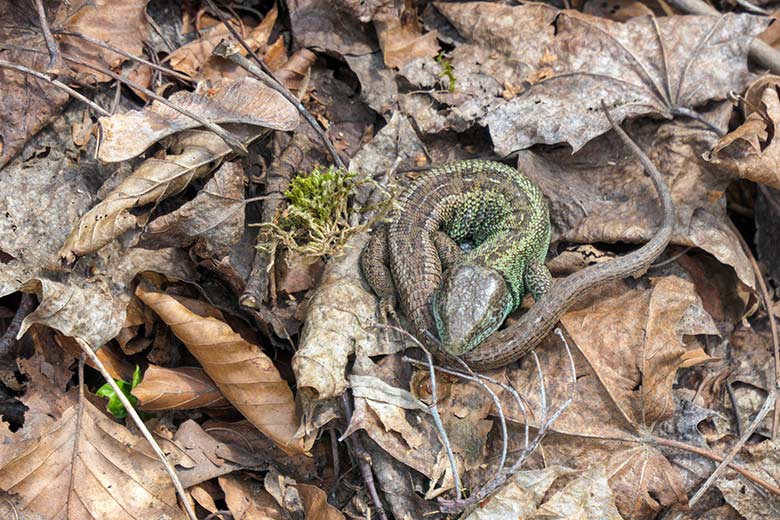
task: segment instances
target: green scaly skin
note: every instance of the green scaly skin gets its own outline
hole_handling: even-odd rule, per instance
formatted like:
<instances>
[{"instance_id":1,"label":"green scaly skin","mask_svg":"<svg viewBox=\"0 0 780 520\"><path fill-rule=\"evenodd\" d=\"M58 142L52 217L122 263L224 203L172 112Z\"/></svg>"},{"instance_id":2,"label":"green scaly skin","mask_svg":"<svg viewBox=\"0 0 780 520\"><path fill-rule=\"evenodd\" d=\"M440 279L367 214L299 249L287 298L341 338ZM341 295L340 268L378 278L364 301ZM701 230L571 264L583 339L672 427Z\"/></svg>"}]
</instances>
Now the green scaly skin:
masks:
<instances>
[{"instance_id":1,"label":"green scaly skin","mask_svg":"<svg viewBox=\"0 0 780 520\"><path fill-rule=\"evenodd\" d=\"M538 300L550 286L550 276L544 264L550 237L549 211L541 190L527 177L515 169L497 162L475 160L452 163L426 171L401 195L389 222L375 233L361 256L361 266L368 282L380 298L383 311L392 311L397 300L419 339L426 340L426 332L438 331L442 349L450 354L461 355L473 349L493 333L529 292ZM464 254L458 245L471 243L474 248Z\"/></svg>"}]
</instances>

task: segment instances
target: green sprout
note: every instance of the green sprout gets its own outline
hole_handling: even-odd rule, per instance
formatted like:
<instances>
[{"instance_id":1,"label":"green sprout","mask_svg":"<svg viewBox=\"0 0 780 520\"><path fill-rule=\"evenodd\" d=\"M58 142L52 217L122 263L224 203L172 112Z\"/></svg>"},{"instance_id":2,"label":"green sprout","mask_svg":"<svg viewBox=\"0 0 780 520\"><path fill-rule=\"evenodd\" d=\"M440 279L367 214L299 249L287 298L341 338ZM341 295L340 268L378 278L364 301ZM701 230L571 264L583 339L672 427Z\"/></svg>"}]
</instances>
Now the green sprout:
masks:
<instances>
[{"instance_id":1,"label":"green sprout","mask_svg":"<svg viewBox=\"0 0 780 520\"><path fill-rule=\"evenodd\" d=\"M446 78L448 82L448 90L451 94L455 91L456 83L456 79L453 68L452 64L452 60L445 58L441 52L436 58L436 62L442 67L442 71L437 76L442 79Z\"/></svg>"},{"instance_id":2,"label":"green sprout","mask_svg":"<svg viewBox=\"0 0 780 520\"><path fill-rule=\"evenodd\" d=\"M97 390L96 395L100 397L108 398L107 411L111 413L116 419L123 419L127 417L128 413L119 398L110 384L106 383ZM138 399L130 392L141 382L141 377L140 366L136 366L130 383L123 380L115 380L116 384L135 409ZM142 419L149 419L151 416L142 412L138 412Z\"/></svg>"}]
</instances>

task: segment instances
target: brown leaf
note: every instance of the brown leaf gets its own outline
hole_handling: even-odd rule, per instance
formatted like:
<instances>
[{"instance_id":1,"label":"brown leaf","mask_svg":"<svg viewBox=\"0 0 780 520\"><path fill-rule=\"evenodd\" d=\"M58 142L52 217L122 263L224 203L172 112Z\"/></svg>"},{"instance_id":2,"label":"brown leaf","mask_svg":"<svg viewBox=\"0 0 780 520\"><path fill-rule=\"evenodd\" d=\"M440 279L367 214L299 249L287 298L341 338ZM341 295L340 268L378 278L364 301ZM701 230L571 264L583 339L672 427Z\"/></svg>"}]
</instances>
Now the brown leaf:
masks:
<instances>
[{"instance_id":1,"label":"brown leaf","mask_svg":"<svg viewBox=\"0 0 780 520\"><path fill-rule=\"evenodd\" d=\"M138 408L147 412L155 412L167 410L179 410L203 408L222 408L231 406L212 381L201 368L193 367L166 368L150 364L144 372L142 381L132 390L132 394L139 400Z\"/></svg>"},{"instance_id":2,"label":"brown leaf","mask_svg":"<svg viewBox=\"0 0 780 520\"><path fill-rule=\"evenodd\" d=\"M341 395L347 386L344 373L348 358L356 349L363 349L376 353L379 347L377 331L368 329L374 318L376 303L374 296L365 289L356 262L369 236L364 233L351 238L345 247L346 255L329 262L321 282L311 300L297 351L292 361L299 390L308 394L315 399L325 399Z\"/></svg>"},{"instance_id":3,"label":"brown leaf","mask_svg":"<svg viewBox=\"0 0 780 520\"><path fill-rule=\"evenodd\" d=\"M139 286L135 293L167 323L175 334L198 360L225 397L254 425L273 440L282 449L290 454L305 452L303 441L294 437L299 425L292 393L271 361L257 345L248 342L230 328L225 322L195 310L210 307L204 304L181 297L175 297ZM212 312L220 312L211 307Z\"/></svg>"},{"instance_id":4,"label":"brown leaf","mask_svg":"<svg viewBox=\"0 0 780 520\"><path fill-rule=\"evenodd\" d=\"M404 23L398 18L394 18L386 22L375 22L379 43L383 53L385 65L389 67L401 67L417 58L426 57L435 57L439 52L439 48L436 31L432 31L422 35L420 29L416 24Z\"/></svg>"},{"instance_id":5,"label":"brown leaf","mask_svg":"<svg viewBox=\"0 0 780 520\"><path fill-rule=\"evenodd\" d=\"M704 155L705 159L728 170L736 176L775 188L780 188L780 117L780 101L776 87L780 86L780 78L775 78L775 83L765 88L757 105L761 110L750 113L743 124L717 142L711 151Z\"/></svg>"},{"instance_id":6,"label":"brown leaf","mask_svg":"<svg viewBox=\"0 0 780 520\"><path fill-rule=\"evenodd\" d=\"M600 101L605 102L618 122L628 117L651 114L669 118L674 107L694 107L712 99L723 99L730 90L740 91L748 80L747 52L752 39L766 27L766 20L748 15L642 17L619 23L571 11L560 11L542 4L509 5L482 2L442 3L434 4L464 39L452 52L452 66L457 85L455 93L439 92L432 96L445 106L438 113L447 119L446 126L425 131L437 131L478 122L488 127L497 153L503 155L540 143L568 143L575 151L610 127L600 108ZM429 61L413 71L401 71L408 77L417 74L427 78L425 85L437 83L438 65ZM507 100L501 96L507 83L516 86L529 85L523 92Z\"/></svg>"},{"instance_id":7,"label":"brown leaf","mask_svg":"<svg viewBox=\"0 0 780 520\"><path fill-rule=\"evenodd\" d=\"M244 70L232 63L222 58L211 55L214 48L224 39L230 41L237 46L241 55L246 55L246 50L234 40L232 35L225 25L219 21L215 21L214 25L202 30L200 38L180 47L170 54L169 59L170 67L198 79L209 79L232 78L248 75ZM261 56L265 53L265 49L278 15L277 7L275 5L266 15L261 23L247 31L243 23L230 22L233 27L243 38L250 48Z\"/></svg>"},{"instance_id":8,"label":"brown leaf","mask_svg":"<svg viewBox=\"0 0 780 520\"><path fill-rule=\"evenodd\" d=\"M86 399L81 404L82 410L72 407L47 427L32 431L25 429L14 434L5 433L0 449L0 488L17 496L23 513L38 514L47 519L96 520L109 517L147 520L151 517L186 518L179 509L170 478L157 458L147 454L146 440L107 418Z\"/></svg>"},{"instance_id":9,"label":"brown leaf","mask_svg":"<svg viewBox=\"0 0 780 520\"><path fill-rule=\"evenodd\" d=\"M306 484L296 484L295 487L298 491L302 500L307 520L344 520L345 517L335 508L328 503L326 493L321 489L315 486Z\"/></svg>"},{"instance_id":10,"label":"brown leaf","mask_svg":"<svg viewBox=\"0 0 780 520\"><path fill-rule=\"evenodd\" d=\"M2 167L21 150L29 138L41 130L70 98L68 94L46 82L12 69L0 68L0 167ZM21 2L0 10L0 40L4 44L0 52L0 59L36 70L44 70L49 62L49 57L39 29L37 25L38 17L33 3ZM44 2L48 14L53 13L59 3L52 0ZM30 52L14 49L14 45L40 51L40 53Z\"/></svg>"},{"instance_id":11,"label":"brown leaf","mask_svg":"<svg viewBox=\"0 0 780 520\"><path fill-rule=\"evenodd\" d=\"M221 80L212 85L200 84L195 92L179 91L170 96L169 101L214 123L237 123L287 131L294 130L298 125L298 114L294 107L278 93L253 78L240 78L235 80ZM133 158L161 139L181 131L198 127L200 123L155 100L150 106L140 111L132 111L98 119L104 136L98 152L98 159L108 162L116 162Z\"/></svg>"},{"instance_id":12,"label":"brown leaf","mask_svg":"<svg viewBox=\"0 0 780 520\"><path fill-rule=\"evenodd\" d=\"M523 151L519 154L518 167L529 174L540 186L550 202L554 241L564 240L578 243L615 242L637 243L649 240L661 219L658 197L640 163L610 132L594 140L574 155L563 149L538 152ZM675 205L675 229L671 240L675 244L698 247L713 256L721 263L733 268L741 282L750 287L755 286L755 276L725 211L723 197L732 177L702 159L701 154L712 146L716 138L715 134L690 121L676 120L659 125L638 121L628 126L627 130L665 177ZM705 114L714 124L725 127L731 112L730 104L723 103Z\"/></svg>"},{"instance_id":13,"label":"brown leaf","mask_svg":"<svg viewBox=\"0 0 780 520\"><path fill-rule=\"evenodd\" d=\"M221 258L228 254L230 248L240 240L244 232L245 208L244 199L244 170L238 162L229 162L222 165L193 200L186 203L177 209L150 222L141 238L143 247L187 247L195 242L194 249L202 258Z\"/></svg>"},{"instance_id":14,"label":"brown leaf","mask_svg":"<svg viewBox=\"0 0 780 520\"><path fill-rule=\"evenodd\" d=\"M619 282L600 291L565 315L562 321L581 354L574 355L577 368L577 385L573 403L552 426L554 432L544 440L546 462L582 469L606 462L611 486L621 515L627 519L652 519L660 508L675 504L684 505L687 499L681 475L658 449L646 440L658 422L670 417L675 410L672 394L672 385L676 372L686 361L686 349L680 339L686 335L718 334L714 324L701 309L701 303L691 283L675 277L657 279L651 289L625 290L626 282ZM547 379L548 401L559 404L570 395L570 373L566 356L558 345L538 349ZM532 410L540 409L537 376L532 363L524 362L521 367L509 370L510 381L528 401ZM522 422L522 416L515 405L508 404L510 419ZM684 319L688 315L702 316L698 321Z\"/></svg>"},{"instance_id":15,"label":"brown leaf","mask_svg":"<svg viewBox=\"0 0 780 520\"><path fill-rule=\"evenodd\" d=\"M74 3L65 2L57 15L56 25L67 31L80 33L118 48L134 56L140 57L143 53L143 44L149 37L149 29L145 12L148 0L82 0ZM113 69L117 69L126 57L73 36L58 36L62 52L72 55L93 66ZM89 68L75 64L69 65L79 73L79 80L86 82L105 82L112 78Z\"/></svg>"},{"instance_id":16,"label":"brown leaf","mask_svg":"<svg viewBox=\"0 0 780 520\"><path fill-rule=\"evenodd\" d=\"M153 271L182 280L190 280L194 277L193 268L188 258L181 250L167 249L156 251L133 249L122 252L113 251L92 263L96 272L88 278L74 274L68 277L47 277L42 274L22 279L24 283L18 285L16 289L36 294L41 304L23 320L20 335L32 325L38 323L57 330L66 336L81 338L95 349L118 335L124 321L125 311L130 299L130 283L138 272Z\"/></svg>"},{"instance_id":17,"label":"brown leaf","mask_svg":"<svg viewBox=\"0 0 780 520\"><path fill-rule=\"evenodd\" d=\"M747 484L743 478L733 472L728 472L716 481L715 485L722 493L727 503L739 512L742 517L748 520L769 520L780 516L780 499L775 495L764 493L752 485ZM778 445L776 441L766 440L758 444L745 446L741 455L737 457L738 463L743 467L758 477L776 485L780 480L780 461Z\"/></svg>"},{"instance_id":18,"label":"brown leaf","mask_svg":"<svg viewBox=\"0 0 780 520\"><path fill-rule=\"evenodd\" d=\"M271 495L264 489L261 482L239 474L232 474L219 477L219 483L225 494L225 500L229 509L235 520L283 520L285 516Z\"/></svg>"}]
</instances>

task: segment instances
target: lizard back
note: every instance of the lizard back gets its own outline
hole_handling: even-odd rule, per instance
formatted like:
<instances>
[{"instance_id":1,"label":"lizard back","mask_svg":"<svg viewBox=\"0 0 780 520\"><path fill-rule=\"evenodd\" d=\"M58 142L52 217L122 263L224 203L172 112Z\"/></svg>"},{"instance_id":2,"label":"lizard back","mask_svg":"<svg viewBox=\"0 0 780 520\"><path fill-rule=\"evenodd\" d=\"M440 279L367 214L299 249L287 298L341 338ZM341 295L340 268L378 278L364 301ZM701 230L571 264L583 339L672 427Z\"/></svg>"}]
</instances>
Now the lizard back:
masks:
<instances>
[{"instance_id":1,"label":"lizard back","mask_svg":"<svg viewBox=\"0 0 780 520\"><path fill-rule=\"evenodd\" d=\"M527 265L532 261L543 262L549 243L550 229L548 208L540 189L526 176L514 168L492 161L473 160L447 164L427 171L413 181L400 197L387 228L387 242L390 267L402 310L415 328L417 334L436 330L431 305L431 297L442 282L442 265L434 238L437 231L442 231L458 244L471 243L473 248L458 259L456 263L489 267L501 273L510 289L513 307L517 307L525 293L524 274Z\"/></svg>"}]
</instances>

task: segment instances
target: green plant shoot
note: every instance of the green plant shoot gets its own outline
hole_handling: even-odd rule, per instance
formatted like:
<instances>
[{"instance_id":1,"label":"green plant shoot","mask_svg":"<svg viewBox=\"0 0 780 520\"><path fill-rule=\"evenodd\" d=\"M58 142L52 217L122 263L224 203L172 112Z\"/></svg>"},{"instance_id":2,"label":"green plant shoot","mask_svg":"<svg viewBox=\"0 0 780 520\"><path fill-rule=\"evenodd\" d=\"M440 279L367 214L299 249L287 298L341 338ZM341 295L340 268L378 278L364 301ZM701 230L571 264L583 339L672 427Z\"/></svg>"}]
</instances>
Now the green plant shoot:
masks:
<instances>
[{"instance_id":1,"label":"green plant shoot","mask_svg":"<svg viewBox=\"0 0 780 520\"><path fill-rule=\"evenodd\" d=\"M123 419L127 417L128 413L112 387L107 382L97 390L96 395L100 397L104 397L108 399L107 410L117 419ZM131 392L141 381L141 377L140 366L137 365L133 374L132 381L116 380L117 385L134 407L136 407L138 400ZM145 420L151 416L142 412L139 412L140 417Z\"/></svg>"}]
</instances>

